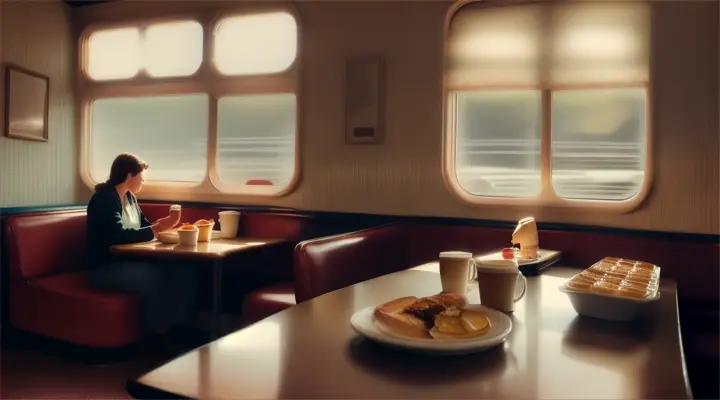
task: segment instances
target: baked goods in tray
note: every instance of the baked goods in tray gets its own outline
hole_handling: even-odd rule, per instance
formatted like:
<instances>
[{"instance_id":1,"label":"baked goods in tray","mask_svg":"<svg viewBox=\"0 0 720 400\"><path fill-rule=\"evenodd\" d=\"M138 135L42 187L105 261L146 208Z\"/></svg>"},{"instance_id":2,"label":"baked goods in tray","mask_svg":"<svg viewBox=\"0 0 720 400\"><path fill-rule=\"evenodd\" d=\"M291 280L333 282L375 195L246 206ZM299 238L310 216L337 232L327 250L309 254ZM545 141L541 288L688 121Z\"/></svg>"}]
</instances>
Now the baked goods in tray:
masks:
<instances>
[{"instance_id":1,"label":"baked goods in tray","mask_svg":"<svg viewBox=\"0 0 720 400\"><path fill-rule=\"evenodd\" d=\"M566 289L576 292L584 292L615 296L634 299L645 299L653 297L657 294L660 268L650 263L619 258L606 257L581 273L570 279L565 285Z\"/></svg>"},{"instance_id":2,"label":"baked goods in tray","mask_svg":"<svg viewBox=\"0 0 720 400\"><path fill-rule=\"evenodd\" d=\"M484 335L491 327L490 321L484 313L478 311L462 309L467 303L465 297L459 294L450 293L420 298L411 296L399 298L376 307L374 311L375 324L383 331L391 335L408 338L429 339L470 339Z\"/></svg>"}]
</instances>

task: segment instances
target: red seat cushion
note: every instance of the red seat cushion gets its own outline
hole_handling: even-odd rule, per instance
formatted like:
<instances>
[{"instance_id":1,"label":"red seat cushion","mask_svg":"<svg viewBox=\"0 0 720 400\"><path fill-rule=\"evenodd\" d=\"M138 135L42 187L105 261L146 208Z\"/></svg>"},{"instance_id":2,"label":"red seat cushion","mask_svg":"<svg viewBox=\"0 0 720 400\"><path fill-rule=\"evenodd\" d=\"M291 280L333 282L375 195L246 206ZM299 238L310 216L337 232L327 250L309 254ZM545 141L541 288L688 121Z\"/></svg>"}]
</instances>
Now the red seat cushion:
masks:
<instances>
[{"instance_id":1,"label":"red seat cushion","mask_svg":"<svg viewBox=\"0 0 720 400\"><path fill-rule=\"evenodd\" d=\"M245 298L243 304L243 318L246 323L253 323L259 321L276 313L291 307L296 304L294 282L282 282L258 289L248 294Z\"/></svg>"},{"instance_id":2,"label":"red seat cushion","mask_svg":"<svg viewBox=\"0 0 720 400\"><path fill-rule=\"evenodd\" d=\"M140 320L139 299L135 296L123 293L113 293L100 291L89 285L86 271L73 271L50 276L36 278L25 281L13 281L11 285L11 321L16 327L57 339L92 347L115 347L131 344L143 335Z\"/></svg>"}]
</instances>

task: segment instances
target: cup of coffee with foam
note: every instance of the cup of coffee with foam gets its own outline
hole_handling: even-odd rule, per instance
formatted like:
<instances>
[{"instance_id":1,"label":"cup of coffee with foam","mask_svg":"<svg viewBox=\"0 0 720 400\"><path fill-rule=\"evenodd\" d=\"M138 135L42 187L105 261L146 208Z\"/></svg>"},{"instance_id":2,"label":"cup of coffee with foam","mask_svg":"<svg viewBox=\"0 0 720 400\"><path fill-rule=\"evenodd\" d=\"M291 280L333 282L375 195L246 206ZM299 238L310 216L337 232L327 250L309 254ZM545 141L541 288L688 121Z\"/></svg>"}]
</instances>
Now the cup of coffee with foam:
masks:
<instances>
[{"instance_id":1,"label":"cup of coffee with foam","mask_svg":"<svg viewBox=\"0 0 720 400\"><path fill-rule=\"evenodd\" d=\"M471 253L459 251L448 251L439 253L439 261L442 289L444 293L459 293L464 295L466 293L468 282L474 279L476 275Z\"/></svg>"},{"instance_id":2,"label":"cup of coffee with foam","mask_svg":"<svg viewBox=\"0 0 720 400\"><path fill-rule=\"evenodd\" d=\"M482 305L504 312L513 312L515 308L515 303L523 297L527 289L527 280L519 270L519 266L516 260L500 259L496 260L473 260L477 273L478 284L480 293L480 301ZM522 292L516 297L516 288L518 284L522 284Z\"/></svg>"}]
</instances>

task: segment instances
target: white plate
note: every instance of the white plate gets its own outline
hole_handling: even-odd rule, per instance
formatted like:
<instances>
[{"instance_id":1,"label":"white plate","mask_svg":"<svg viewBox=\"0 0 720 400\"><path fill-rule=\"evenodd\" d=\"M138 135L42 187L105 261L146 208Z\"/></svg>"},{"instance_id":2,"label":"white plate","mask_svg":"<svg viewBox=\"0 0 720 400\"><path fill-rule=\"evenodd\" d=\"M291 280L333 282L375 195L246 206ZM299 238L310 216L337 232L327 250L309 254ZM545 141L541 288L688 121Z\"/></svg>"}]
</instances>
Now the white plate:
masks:
<instances>
[{"instance_id":1,"label":"white plate","mask_svg":"<svg viewBox=\"0 0 720 400\"><path fill-rule=\"evenodd\" d=\"M350 318L350 324L355 331L366 338L383 344L407 349L412 351L439 354L464 354L482 351L502 344L512 330L512 321L506 314L480 305L469 305L464 308L484 312L488 317L491 323L491 327L486 334L476 338L468 339L453 339L447 340L430 338L426 339L397 337L386 333L379 327L375 323L373 314L375 307L368 307L357 312Z\"/></svg>"}]
</instances>

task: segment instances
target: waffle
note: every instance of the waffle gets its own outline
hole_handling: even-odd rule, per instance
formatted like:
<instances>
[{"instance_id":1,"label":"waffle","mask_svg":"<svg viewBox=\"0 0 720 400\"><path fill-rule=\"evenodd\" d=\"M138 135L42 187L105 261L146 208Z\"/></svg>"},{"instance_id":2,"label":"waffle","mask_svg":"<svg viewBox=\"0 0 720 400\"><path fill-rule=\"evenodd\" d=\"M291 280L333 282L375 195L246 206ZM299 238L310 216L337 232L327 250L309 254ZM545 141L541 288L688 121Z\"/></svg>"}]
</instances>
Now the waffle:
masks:
<instances>
[{"instance_id":1,"label":"waffle","mask_svg":"<svg viewBox=\"0 0 720 400\"><path fill-rule=\"evenodd\" d=\"M576 292L584 292L638 299L645 299L657 295L660 268L650 263L617 258L606 257L581 273L576 275L566 283L566 287Z\"/></svg>"}]
</instances>

